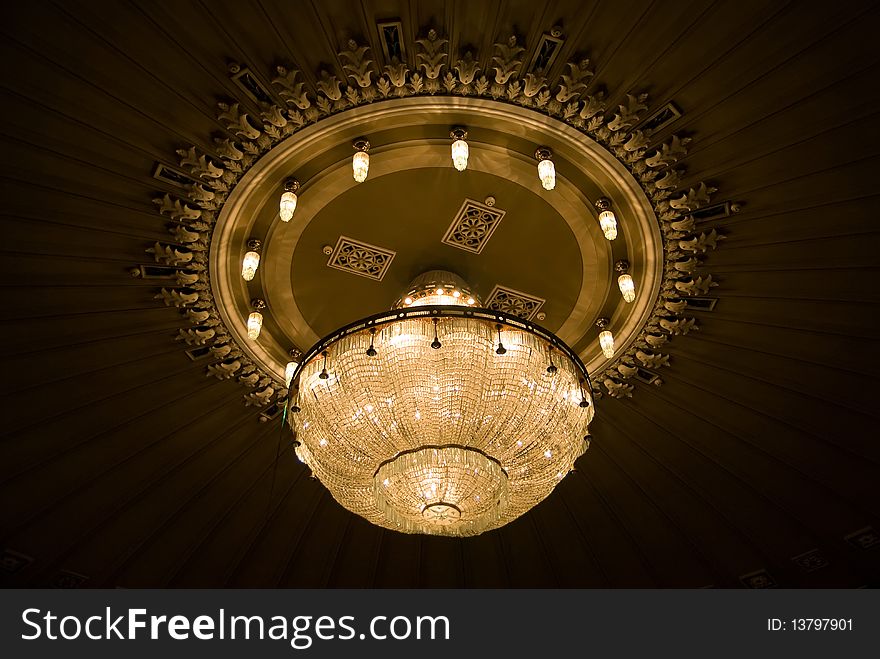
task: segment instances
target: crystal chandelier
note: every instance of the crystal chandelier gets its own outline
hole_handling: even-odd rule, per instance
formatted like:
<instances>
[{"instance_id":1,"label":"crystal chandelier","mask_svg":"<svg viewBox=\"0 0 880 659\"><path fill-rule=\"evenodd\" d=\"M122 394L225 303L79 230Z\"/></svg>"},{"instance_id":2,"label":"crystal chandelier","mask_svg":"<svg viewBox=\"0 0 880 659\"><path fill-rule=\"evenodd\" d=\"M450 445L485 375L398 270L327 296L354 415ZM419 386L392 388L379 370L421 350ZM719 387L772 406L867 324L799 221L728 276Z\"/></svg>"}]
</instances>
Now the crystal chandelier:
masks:
<instances>
[{"instance_id":1,"label":"crystal chandelier","mask_svg":"<svg viewBox=\"0 0 880 659\"><path fill-rule=\"evenodd\" d=\"M305 355L292 378L288 419L296 436L296 453L342 506L378 525L403 532L460 536L475 535L511 522L547 497L589 445L588 425L594 414L587 372L577 355L555 335L523 319L480 307L479 298L460 277L440 270L418 276L391 311L366 318L339 330L317 344Z\"/></svg>"}]
</instances>

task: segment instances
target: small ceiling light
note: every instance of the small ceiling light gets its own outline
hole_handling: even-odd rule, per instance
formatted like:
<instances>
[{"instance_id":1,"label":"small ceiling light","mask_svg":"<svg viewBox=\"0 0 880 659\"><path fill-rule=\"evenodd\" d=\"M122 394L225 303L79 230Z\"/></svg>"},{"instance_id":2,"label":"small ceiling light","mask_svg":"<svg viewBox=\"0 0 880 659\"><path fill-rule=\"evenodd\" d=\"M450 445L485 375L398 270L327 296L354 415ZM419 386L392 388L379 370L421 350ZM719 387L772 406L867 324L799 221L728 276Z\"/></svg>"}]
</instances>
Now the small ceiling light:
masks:
<instances>
[{"instance_id":1,"label":"small ceiling light","mask_svg":"<svg viewBox=\"0 0 880 659\"><path fill-rule=\"evenodd\" d=\"M368 151L370 148L370 142L362 138L353 142L353 146L356 151L352 159L353 177L356 182L361 183L365 181L367 177L369 168L369 156Z\"/></svg>"},{"instance_id":2,"label":"small ceiling light","mask_svg":"<svg viewBox=\"0 0 880 659\"><path fill-rule=\"evenodd\" d=\"M469 147L467 141L468 131L462 127L456 127L451 130L450 136L453 140L451 151L452 159L454 166L457 171L464 171L467 167L469 152Z\"/></svg>"},{"instance_id":3,"label":"small ceiling light","mask_svg":"<svg viewBox=\"0 0 880 659\"><path fill-rule=\"evenodd\" d=\"M245 254L242 263L241 277L246 281L253 281L260 262L260 254L261 240L251 238L246 243L248 250Z\"/></svg>"},{"instance_id":4,"label":"small ceiling light","mask_svg":"<svg viewBox=\"0 0 880 659\"><path fill-rule=\"evenodd\" d=\"M618 233L617 228L617 223L615 215L611 208L612 205L610 199L602 197L595 202L596 208L600 211L599 216L600 227L606 239L610 241L615 239Z\"/></svg>"},{"instance_id":5,"label":"small ceiling light","mask_svg":"<svg viewBox=\"0 0 880 659\"><path fill-rule=\"evenodd\" d=\"M285 386L289 388L297 367L302 356L302 352L296 348L291 348L288 353L292 360L286 364L285 371Z\"/></svg>"},{"instance_id":6,"label":"small ceiling light","mask_svg":"<svg viewBox=\"0 0 880 659\"><path fill-rule=\"evenodd\" d=\"M608 318L598 318L595 325L602 330L599 335L599 340L601 349L604 356L609 359L613 357L615 351L613 334L609 331L605 329L610 322Z\"/></svg>"},{"instance_id":7,"label":"small ceiling light","mask_svg":"<svg viewBox=\"0 0 880 659\"><path fill-rule=\"evenodd\" d=\"M468 306L469 305L473 305L475 304L475 300L473 297L469 297L467 301Z\"/></svg>"},{"instance_id":8,"label":"small ceiling light","mask_svg":"<svg viewBox=\"0 0 880 659\"><path fill-rule=\"evenodd\" d=\"M552 160L552 151L546 147L539 147L536 151L535 156L538 161L538 174L544 189L549 191L555 189L556 179L555 166Z\"/></svg>"},{"instance_id":9,"label":"small ceiling light","mask_svg":"<svg viewBox=\"0 0 880 659\"><path fill-rule=\"evenodd\" d=\"M260 334L263 322L263 316L261 312L262 309L266 308L266 304L264 300L256 298L251 301L251 306L253 310L248 317L247 322L247 335L250 340L256 340Z\"/></svg>"},{"instance_id":10,"label":"small ceiling light","mask_svg":"<svg viewBox=\"0 0 880 659\"><path fill-rule=\"evenodd\" d=\"M404 300L405 305L411 305L413 302L413 298L409 296L407 296Z\"/></svg>"},{"instance_id":11,"label":"small ceiling light","mask_svg":"<svg viewBox=\"0 0 880 659\"><path fill-rule=\"evenodd\" d=\"M297 192L300 187L300 183L295 179L286 179L284 186L285 191L281 196L279 212L280 219L285 222L289 222L293 216L297 203Z\"/></svg>"},{"instance_id":12,"label":"small ceiling light","mask_svg":"<svg viewBox=\"0 0 880 659\"><path fill-rule=\"evenodd\" d=\"M615 263L615 270L620 274L618 278L618 285L625 302L630 303L634 301L636 296L634 280L628 272L630 265L628 261L624 260L620 260Z\"/></svg>"}]
</instances>

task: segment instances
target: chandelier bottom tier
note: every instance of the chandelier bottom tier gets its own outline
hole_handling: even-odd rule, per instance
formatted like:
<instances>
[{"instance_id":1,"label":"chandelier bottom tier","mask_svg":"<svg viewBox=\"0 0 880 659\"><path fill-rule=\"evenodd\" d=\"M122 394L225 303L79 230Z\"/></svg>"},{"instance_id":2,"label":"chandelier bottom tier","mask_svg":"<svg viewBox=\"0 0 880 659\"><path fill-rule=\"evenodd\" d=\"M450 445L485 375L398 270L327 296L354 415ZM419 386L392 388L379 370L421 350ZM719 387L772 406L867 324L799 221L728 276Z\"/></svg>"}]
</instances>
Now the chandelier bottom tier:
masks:
<instances>
[{"instance_id":1,"label":"chandelier bottom tier","mask_svg":"<svg viewBox=\"0 0 880 659\"><path fill-rule=\"evenodd\" d=\"M289 419L298 439L297 455L345 508L378 525L403 532L460 536L475 535L512 521L548 496L587 447L585 436L594 411L583 366L554 335L526 322L485 309L448 306L416 306L369 318L337 333L308 352L295 378Z\"/></svg>"}]
</instances>

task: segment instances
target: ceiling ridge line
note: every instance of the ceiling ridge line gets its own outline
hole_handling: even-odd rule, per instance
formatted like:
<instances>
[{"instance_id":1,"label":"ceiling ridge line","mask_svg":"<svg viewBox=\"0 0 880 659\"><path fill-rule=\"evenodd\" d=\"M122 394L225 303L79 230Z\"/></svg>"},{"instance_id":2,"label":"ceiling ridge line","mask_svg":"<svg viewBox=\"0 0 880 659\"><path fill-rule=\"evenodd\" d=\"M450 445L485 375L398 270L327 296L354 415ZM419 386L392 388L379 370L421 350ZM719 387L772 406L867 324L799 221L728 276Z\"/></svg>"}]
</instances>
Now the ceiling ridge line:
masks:
<instances>
[{"instance_id":1,"label":"ceiling ridge line","mask_svg":"<svg viewBox=\"0 0 880 659\"><path fill-rule=\"evenodd\" d=\"M673 37L668 39L665 47L661 50L652 52L652 59L648 62L641 62L634 76L620 86L629 89L648 88L654 86L646 79L655 67L684 37L694 29L708 13L717 8L717 4L709 3L695 16L691 22ZM667 103L673 100L671 95L664 99L659 97L655 100L660 108ZM656 138L656 133L651 135Z\"/></svg>"},{"instance_id":2,"label":"ceiling ridge line","mask_svg":"<svg viewBox=\"0 0 880 659\"><path fill-rule=\"evenodd\" d=\"M587 484L589 490L591 490L598 499L612 521L619 529L635 549L635 553L644 570L646 575L651 583L657 588L661 582L647 556L642 549L641 543L637 542L627 524L625 524L619 513L612 507L608 500L586 475L583 470L575 470L575 478Z\"/></svg>"},{"instance_id":3,"label":"ceiling ridge line","mask_svg":"<svg viewBox=\"0 0 880 659\"><path fill-rule=\"evenodd\" d=\"M540 548L540 553L544 559L553 582L553 588L560 588L563 582L560 577L556 564L559 561L558 556L546 542L545 542L537 521L539 511L535 509L534 514L525 516L530 524L531 530Z\"/></svg>"},{"instance_id":4,"label":"ceiling ridge line","mask_svg":"<svg viewBox=\"0 0 880 659\"><path fill-rule=\"evenodd\" d=\"M868 299L849 298L845 299L823 298L813 298L776 295L758 295L745 293L741 294L733 293L725 289L724 294L724 298L771 300L777 300L782 299L799 302L818 302L856 306L860 307L880 305L880 300L876 301Z\"/></svg>"},{"instance_id":5,"label":"ceiling ridge line","mask_svg":"<svg viewBox=\"0 0 880 659\"><path fill-rule=\"evenodd\" d=\"M749 87L765 78L790 62L795 60L809 50L825 41L835 34L858 22L862 15L871 11L871 5L865 11L839 25L790 55L770 68L764 68L762 73L740 87L731 91L725 96L720 98L712 104L703 106L701 110L688 116L690 121L698 119L717 107L722 105L731 98L740 94ZM754 36L754 30L748 37ZM721 56L726 56L730 51ZM775 18L776 14L771 17Z\"/></svg>"},{"instance_id":6,"label":"ceiling ridge line","mask_svg":"<svg viewBox=\"0 0 880 659\"><path fill-rule=\"evenodd\" d=\"M843 370L836 366L832 368L826 364L792 356L780 353L776 353L761 349L752 348L710 338L705 335L694 337L696 341L738 349L755 354L762 354L798 362L814 366L818 366L832 371L836 369ZM870 377L855 371L845 371L851 374L870 379ZM680 355L688 358L688 356L685 350Z\"/></svg>"},{"instance_id":7,"label":"ceiling ridge line","mask_svg":"<svg viewBox=\"0 0 880 659\"><path fill-rule=\"evenodd\" d=\"M20 357L24 357L35 354L43 354L48 352L63 351L86 345L102 343L109 340L124 339L132 337L146 336L152 334L166 334L178 328L175 324L169 323L168 327L154 326L149 329L110 336L105 336L78 341L70 342L54 346L42 346L38 349L27 351L17 351L8 355L0 354L0 358L4 357L9 358Z\"/></svg>"},{"instance_id":8,"label":"ceiling ridge line","mask_svg":"<svg viewBox=\"0 0 880 659\"><path fill-rule=\"evenodd\" d=\"M603 63L596 62L594 73L592 80L594 81L598 80L607 68L609 62L612 61L615 55L623 46L634 32L643 22L653 6L656 4L656 0L650 0L650 2L644 9L634 23L630 24L625 34L620 35L620 37L614 41L615 44L610 53L603 53ZM609 103L614 100L621 97L619 93L614 96L608 98ZM624 94L628 92L623 91Z\"/></svg>"},{"instance_id":9,"label":"ceiling ridge line","mask_svg":"<svg viewBox=\"0 0 880 659\"><path fill-rule=\"evenodd\" d=\"M97 204L103 207L118 208L134 215L139 215L149 219L158 227L162 227L170 220L158 217L153 209L149 211L145 210L142 202L135 206L127 205L103 198L90 196L69 188L60 188L43 184L31 177L19 178L7 176L7 180L14 181L17 187L28 186L53 193L65 198L83 199ZM87 217L90 215L83 213L71 213L67 210L66 215L73 217L80 216ZM19 217L5 212L2 215L9 217ZM145 190L149 188L141 182L140 186Z\"/></svg>"},{"instance_id":10,"label":"ceiling ridge line","mask_svg":"<svg viewBox=\"0 0 880 659\"><path fill-rule=\"evenodd\" d=\"M109 313L111 314L146 311L152 309L166 312L171 310L169 307L153 305L142 307L134 307L122 309L114 308L87 310L89 311L70 312L42 315L21 316L9 319L4 319L0 324L13 324L25 320L29 321L34 320L46 320L72 318Z\"/></svg>"},{"instance_id":11,"label":"ceiling ridge line","mask_svg":"<svg viewBox=\"0 0 880 659\"><path fill-rule=\"evenodd\" d=\"M202 113L211 120L215 120L211 113L212 109L209 104L204 110L190 99L160 77L134 59L126 52L102 34L85 23L78 16L67 11L62 4L55 2L55 6L72 21L91 33L92 37L119 55L142 72L190 106L198 113ZM210 74L206 67L201 67L205 72Z\"/></svg>"},{"instance_id":12,"label":"ceiling ridge line","mask_svg":"<svg viewBox=\"0 0 880 659\"><path fill-rule=\"evenodd\" d=\"M573 511L566 497L567 488L561 487L553 491L558 494L559 500L573 524L577 532L577 535L599 574L603 588L612 588L612 582L598 557L597 553L584 530L579 518Z\"/></svg>"},{"instance_id":13,"label":"ceiling ridge line","mask_svg":"<svg viewBox=\"0 0 880 659\"><path fill-rule=\"evenodd\" d=\"M1 529L3 534L0 538L4 542L18 533L27 528L56 508L57 500L31 513L10 528ZM60 500L68 499L71 493L77 493L94 484L95 480L91 479L87 482L78 484L68 489L67 493ZM180 426L173 431L157 439L143 447L129 457L137 456L141 452L151 447L156 443L163 441L173 434L179 431L184 426ZM127 458L105 468L97 476L101 477L116 469L127 460ZM194 418L198 420L212 414L223 407L226 403L222 404ZM99 434L82 441L78 445L92 440L100 436ZM9 482L12 478L4 478L2 486ZM42 462L35 466L42 466L46 462ZM72 449L65 449L65 453Z\"/></svg>"},{"instance_id":14,"label":"ceiling ridge line","mask_svg":"<svg viewBox=\"0 0 880 659\"><path fill-rule=\"evenodd\" d=\"M198 499L205 498L205 494L221 478L242 461L245 456L256 449L260 439L272 435L273 428L269 425L253 442L243 442L244 448L240 451L221 468L213 471L211 476L184 498L174 499L180 504L173 510L169 511L159 523L152 526L148 535L142 536L140 540L129 543L124 551L114 557L105 581L116 581L121 573L147 549L159 541L159 535L191 509ZM99 525L93 528L89 534L97 534L98 530L122 516L126 511L146 497L149 492L159 487L168 479L188 468L192 467L191 463L211 451L216 451L219 443L226 439L231 440L236 437L239 430L248 422L248 418L242 418L235 424L180 462L167 469L159 478L153 480L144 488L128 499L123 505L101 521Z\"/></svg>"},{"instance_id":15,"label":"ceiling ridge line","mask_svg":"<svg viewBox=\"0 0 880 659\"><path fill-rule=\"evenodd\" d=\"M870 122L866 120L874 119L880 112L869 112L856 118L847 120L835 125L792 141L788 140L783 144L778 143L771 148L760 152L752 152L749 157L738 159L728 159L724 161L723 167L717 167L713 170L708 170L700 175L707 179L721 178L730 173L775 154L779 154L796 147L801 147L826 134L850 128L850 132L857 132L855 128L862 122L869 123L872 129L877 120ZM760 122L755 122L744 126L723 139L715 142L720 145L724 141L736 137L739 133L752 127ZM689 152L689 156L702 153L711 155L711 151L702 149Z\"/></svg>"},{"instance_id":16,"label":"ceiling ridge line","mask_svg":"<svg viewBox=\"0 0 880 659\"><path fill-rule=\"evenodd\" d=\"M848 168L854 165L859 165L865 162L880 159L880 151L863 156L827 167L788 178L775 180L771 183L750 189L738 190L728 190L730 198L754 196L758 192L764 191L769 188L777 188L782 185L809 178L822 174ZM830 198L828 194L825 194L821 197L826 200Z\"/></svg>"},{"instance_id":17,"label":"ceiling ridge line","mask_svg":"<svg viewBox=\"0 0 880 659\"><path fill-rule=\"evenodd\" d=\"M290 543L290 548L289 552L283 552L287 554L287 560L279 561L279 567L275 569L274 582L274 587L279 588L285 587L284 584L288 582L288 576L294 566L294 562L304 538L308 536L319 509L326 505L328 500L335 502L327 490L316 490L316 495L312 506L311 505L299 532L296 536L295 542ZM279 569L281 565L284 569Z\"/></svg>"},{"instance_id":18,"label":"ceiling ridge line","mask_svg":"<svg viewBox=\"0 0 880 659\"><path fill-rule=\"evenodd\" d=\"M740 324L772 328L783 330L797 334L806 334L819 337L830 336L848 338L853 338L853 334L847 334L826 330L822 330L814 328L807 329L802 326L790 325L781 325L772 323L765 321L755 321L736 318L723 312L713 311L713 318L716 322L721 321L734 324ZM856 338L862 338L875 339L876 335L871 334L867 335L858 334ZM864 375L859 371L849 368L850 371Z\"/></svg>"},{"instance_id":19,"label":"ceiling ridge line","mask_svg":"<svg viewBox=\"0 0 880 659\"><path fill-rule=\"evenodd\" d=\"M673 98L683 90L697 81L715 68L719 63L724 61L734 52L738 50L746 43L751 40L775 19L789 8L795 9L796 7L791 0L787 0L785 3L777 5L777 10L769 15L765 15L764 20L760 23L750 32L745 33L739 41L730 45L724 52L720 53L717 57L689 79L681 83L669 93L669 98Z\"/></svg>"},{"instance_id":20,"label":"ceiling ridge line","mask_svg":"<svg viewBox=\"0 0 880 659\"><path fill-rule=\"evenodd\" d=\"M721 523L735 536L740 536L742 541L760 556L762 552L757 545L748 535L723 513L702 493L677 473L670 470L665 464L636 444L631 435L617 424L606 418L610 426L615 429L628 439L639 452L658 469L667 473L681 487L683 491L697 498L706 509L713 511L721 518ZM673 525L677 533L704 563L705 567L709 573L720 580L726 578L726 570L717 560L712 558L699 546L694 535L685 531L683 519L673 520L671 514L660 508L659 504L654 503L651 495L633 479L617 460L603 447L603 442L599 441L596 446L599 452L604 455L633 486L637 488L656 510Z\"/></svg>"},{"instance_id":21,"label":"ceiling ridge line","mask_svg":"<svg viewBox=\"0 0 880 659\"><path fill-rule=\"evenodd\" d=\"M689 546L707 572L715 577L724 576L720 565L715 561L698 545L694 541L693 537L684 531L681 520L671 514L658 504L653 496L649 494L645 488L605 449L601 441L597 443L598 452L602 453L617 469L623 479L629 482L631 487L639 492L653 510L671 526L686 546ZM620 426L615 425L611 419L605 419L609 425L620 430Z\"/></svg>"},{"instance_id":22,"label":"ceiling ridge line","mask_svg":"<svg viewBox=\"0 0 880 659\"><path fill-rule=\"evenodd\" d=\"M880 265L869 264L856 266L850 264L838 265L833 265L827 264L822 266L812 267L781 267L771 268L767 267L760 269L746 269L726 270L723 272L742 273L748 274L755 273L780 272L816 272L850 270L856 271L871 270L876 270L880 269ZM713 270L720 270L725 265L713 263ZM738 265L734 263L729 265L730 268L741 268L745 263ZM768 264L750 264L753 265L770 265Z\"/></svg>"},{"instance_id":23,"label":"ceiling ridge line","mask_svg":"<svg viewBox=\"0 0 880 659\"><path fill-rule=\"evenodd\" d=\"M166 41L176 47L178 51L185 56L187 60L203 71L211 81L220 83L220 87L227 88L232 93L234 83L231 83L228 78L216 75L216 68L211 66L205 66L200 59L193 57L193 53L187 48L182 45L179 40L170 33L161 22L157 22L154 17L145 10L142 3L134 3L131 6L141 14ZM217 119L210 115L204 115L213 122Z\"/></svg>"},{"instance_id":24,"label":"ceiling ridge line","mask_svg":"<svg viewBox=\"0 0 880 659\"><path fill-rule=\"evenodd\" d=\"M166 381L193 370L193 362L187 362L185 368L173 371L153 381L139 384L135 386L121 391L117 391L107 396L72 408L68 408L52 416L46 417L41 417L39 423L16 429L10 432L4 431L0 438L0 442L4 442L17 436L24 432L39 428L47 424L61 419L70 414L79 412L86 408L102 404L118 396L129 394L145 387L149 387ZM153 413L162 408L162 404L130 420L123 422L118 426L107 430L114 430L131 422L136 419ZM6 479L0 479L0 486L6 483ZM215 384L206 378L209 385ZM98 437L100 434L92 437ZM223 382L218 380L215 382Z\"/></svg>"},{"instance_id":25,"label":"ceiling ridge line","mask_svg":"<svg viewBox=\"0 0 880 659\"><path fill-rule=\"evenodd\" d=\"M244 425L248 419L242 418L224 433L216 435L203 446L170 468L157 478L150 479L140 488L124 499L120 497L115 499L113 506L98 522L93 524L87 529L83 529L72 542L45 565L42 571L44 573L63 563L83 545L85 540L98 537L100 531L117 520L130 508L141 500L147 492L163 484L166 480L179 471L196 456L233 435L235 429ZM143 452L168 439L167 435L110 467L90 480L86 486L74 491L79 492L118 469L122 464L137 457ZM102 577L104 581L113 581L116 575L116 569L112 568L106 576ZM144 543L143 542L136 544L128 544L125 550L129 555ZM111 563L116 564L127 559L123 553L116 556ZM219 407L195 418L195 420L203 419L216 412ZM149 538L156 533L156 527L152 527Z\"/></svg>"},{"instance_id":26,"label":"ceiling ridge line","mask_svg":"<svg viewBox=\"0 0 880 659\"><path fill-rule=\"evenodd\" d=\"M798 435L809 436L830 447L838 450L856 461L868 462L875 465L880 464L875 459L858 453L842 445L831 442L821 436L794 425L788 421L774 416L764 411L752 408L750 406L728 396L716 393L680 377L672 377L671 379L676 380L685 385L731 403L738 407L752 409L755 413L792 430ZM700 416L696 415L700 418L723 431L720 427ZM779 459L784 464L796 469L793 464ZM694 413L690 408L683 408L676 403L682 410ZM736 437L743 438L738 433Z\"/></svg>"},{"instance_id":27,"label":"ceiling ridge line","mask_svg":"<svg viewBox=\"0 0 880 659\"><path fill-rule=\"evenodd\" d=\"M143 178L122 174L118 168L106 167L98 164L91 160L84 160L76 157L70 154L42 144L38 144L23 137L20 134L15 136L6 136L6 144L15 143L21 144L35 151L41 151L56 156L59 160L66 161L77 164L79 166L87 166L116 178L122 179L147 190L154 190L156 186L146 186L143 181ZM113 161L119 164L124 164L119 161ZM70 179L63 179L61 180L67 181ZM78 187L85 187L81 185Z\"/></svg>"},{"instance_id":28,"label":"ceiling ridge line","mask_svg":"<svg viewBox=\"0 0 880 659\"><path fill-rule=\"evenodd\" d=\"M869 519L874 520L878 519L877 513L862 506L858 500L843 496L829 486L822 480L806 472L789 462L765 450L742 435L733 433L724 429L701 415L694 413L704 423L713 427L732 438L735 442L740 442L799 475L805 481L813 484L830 494L831 497L839 503L839 507L857 510ZM827 534L812 530L800 516L789 511L788 507L770 499L769 495L763 494L761 489L739 475L725 467L723 461L708 456L704 451L693 444L682 439L681 436L664 428L661 428L667 435L682 442L692 450L702 455L708 460L717 464L719 468L729 473L735 479L764 498L770 500L772 504L792 517L798 524L808 531L807 535L825 538L830 538ZM663 402L675 404L667 398L659 394L655 388L654 395ZM639 412L642 417L661 427L644 413Z\"/></svg>"},{"instance_id":29,"label":"ceiling ridge line","mask_svg":"<svg viewBox=\"0 0 880 659\"><path fill-rule=\"evenodd\" d=\"M698 497L716 513L734 533L740 535L755 553L759 557L765 562L766 566L776 571L784 573L788 571L776 558L765 551L755 538L753 530L744 528L740 522L735 522L717 506L711 503L704 493L703 489L692 484L665 462L659 459L628 433L624 432L624 436L628 438L632 444L650 460L666 471L694 495ZM790 513L756 489L738 475L730 471L721 463L706 456L700 451L687 442L682 442L692 451L710 463L714 463L720 470L725 471L737 482L741 483L747 492L751 490L758 500L764 499L779 512L791 517ZM813 532L802 524L798 519L794 517L795 527L799 527L804 536L813 539L818 539ZM682 441L676 434L661 427L662 432L670 438ZM659 428L658 424L642 413L641 416Z\"/></svg>"},{"instance_id":30,"label":"ceiling ridge line","mask_svg":"<svg viewBox=\"0 0 880 659\"><path fill-rule=\"evenodd\" d=\"M191 545L184 555L184 560L180 561L167 580L169 584L177 580L177 574L183 571L190 562L194 560L204 545L210 542L217 532L222 527L222 523L233 513L234 509L239 508L250 494L255 491L258 485L264 482L263 476L271 472L277 462L274 455L267 465L252 482L245 492L230 503L222 513L217 514L209 530L201 535L201 539ZM279 494L273 494L273 498L277 498L279 503L275 504L275 510L279 507L281 502L286 498L305 473L305 469L299 469L288 483L287 488ZM267 524L270 516L274 516L271 500L269 500L266 514L257 518L261 526Z\"/></svg>"},{"instance_id":31,"label":"ceiling ridge line","mask_svg":"<svg viewBox=\"0 0 880 659\"><path fill-rule=\"evenodd\" d=\"M325 567L322 575L320 588L325 589L330 588L329 584L332 578L335 566L343 546L349 538L351 528L354 515L349 515L344 518L343 532L340 535L338 542L331 543L329 552L325 561Z\"/></svg>"},{"instance_id":32,"label":"ceiling ridge line","mask_svg":"<svg viewBox=\"0 0 880 659\"><path fill-rule=\"evenodd\" d=\"M55 67L61 70L72 79L78 80L88 87L99 92L112 101L128 108L136 114L141 116L157 126L154 127L167 130L173 134L182 142L191 142L192 138L183 135L172 130L167 123L158 120L148 115L134 106L117 97L113 96L100 86L92 83L67 67L18 40L14 36L9 35L9 39L19 47L47 63L51 66Z\"/></svg>"},{"instance_id":33,"label":"ceiling ridge line","mask_svg":"<svg viewBox=\"0 0 880 659\"><path fill-rule=\"evenodd\" d=\"M73 379L94 375L105 371L126 368L143 361L150 361L158 357L175 355L179 355L178 350L169 350L165 352L159 352L137 357L128 361L120 362L105 366L95 369L83 371L64 377L53 380L48 380L34 384L4 393L0 390L0 395L8 396L14 393L23 393L32 391L47 387L56 387L63 383Z\"/></svg>"},{"instance_id":34,"label":"ceiling ridge line","mask_svg":"<svg viewBox=\"0 0 880 659\"><path fill-rule=\"evenodd\" d=\"M7 88L5 92L45 110L50 114L61 118L66 122L74 124L93 132L122 147L138 152L153 159L158 159L162 155L159 151L153 152L135 143L121 139L118 135L104 130L99 124L84 121L64 111L57 106L50 106L41 100L17 90Z\"/></svg>"},{"instance_id":35,"label":"ceiling ridge line","mask_svg":"<svg viewBox=\"0 0 880 659\"><path fill-rule=\"evenodd\" d=\"M728 237L728 242L725 246L725 254L738 250L756 247L763 247L779 245L785 245L793 243L806 243L820 241L826 241L837 238L846 238L855 236L876 235L880 234L880 230L870 229L865 231L857 231L819 236L808 236L802 237L792 236L786 239L781 239L764 242L753 242L742 244L737 239L735 234Z\"/></svg>"},{"instance_id":36,"label":"ceiling ridge line","mask_svg":"<svg viewBox=\"0 0 880 659\"><path fill-rule=\"evenodd\" d=\"M822 398L817 395L804 392L797 389L793 389L787 385L779 385L759 377L751 375L723 366L714 363L701 358L697 359L681 355L677 356L691 360L705 366L736 375L743 378L768 385L772 388L776 388L799 395L812 400L827 403L850 412L857 412L871 417L871 415L838 403L833 400ZM862 456L863 459L873 462L876 460L868 456ZM876 463L880 466L880 460Z\"/></svg>"},{"instance_id":37,"label":"ceiling ridge line","mask_svg":"<svg viewBox=\"0 0 880 659\"><path fill-rule=\"evenodd\" d=\"M689 152L688 156L697 155L710 149L717 144L736 137L740 132L762 124L766 121L772 119L785 112L802 105L806 102L829 92L835 88L876 67L876 62L872 62L860 68L853 70L845 77L836 79L824 86L814 90L762 116L756 120L743 122L738 126L727 132L715 133L713 137L703 141ZM854 123L859 120L878 114L875 106L864 102L865 109L872 110L867 114L854 120L849 112L844 115L847 119L828 128L826 123L817 124L823 129L812 137L803 138L795 142L784 145L782 149L808 141L813 138ZM743 163L743 165L758 159L763 155L759 155Z\"/></svg>"}]
</instances>

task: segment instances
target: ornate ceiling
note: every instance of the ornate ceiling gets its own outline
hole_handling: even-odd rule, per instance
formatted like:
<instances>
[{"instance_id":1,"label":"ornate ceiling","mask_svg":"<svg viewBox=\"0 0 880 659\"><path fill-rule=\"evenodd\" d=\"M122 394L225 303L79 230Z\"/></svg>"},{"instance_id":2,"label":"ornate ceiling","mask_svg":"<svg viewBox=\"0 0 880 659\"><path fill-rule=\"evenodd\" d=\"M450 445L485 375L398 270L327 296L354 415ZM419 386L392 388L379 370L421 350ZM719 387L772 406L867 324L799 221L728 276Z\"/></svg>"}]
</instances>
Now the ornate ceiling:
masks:
<instances>
[{"instance_id":1,"label":"ornate ceiling","mask_svg":"<svg viewBox=\"0 0 880 659\"><path fill-rule=\"evenodd\" d=\"M872 311L879 302L867 276L876 264L873 126L878 55L841 46L866 42L877 9L852 7L831 17L789 6L641 3L449 3L180 4L21 7L3 29L9 93L4 115L4 256L7 307L5 413L0 533L9 583L108 586L214 585L361 586L858 586L877 582L878 450L868 431L876 421ZM587 362L600 394L590 450L545 503L502 530L465 540L407 537L371 526L340 508L289 452L276 462L285 355L341 325L390 306L413 276L434 267L463 274L483 299L518 305L573 345ZM330 266L348 239L390 256L374 279ZM257 294L270 303L259 350L238 341L248 300ZM476 248L463 249L455 231L469 205L495 222ZM554 195L539 189L533 155L538 144L553 147L561 185ZM619 204L623 236L612 244L602 239L593 202L602 195ZM280 227L275 215L283 178L294 175L304 183L294 222ZM641 294L635 309L617 301L612 264L629 258ZM464 174L450 167L448 130L459 123L469 127L472 161ZM235 270L250 236L267 241L258 278L245 286ZM611 361L599 354L592 321L608 315L625 348ZM368 182L350 180L351 140L365 134L373 144Z\"/></svg>"}]
</instances>

